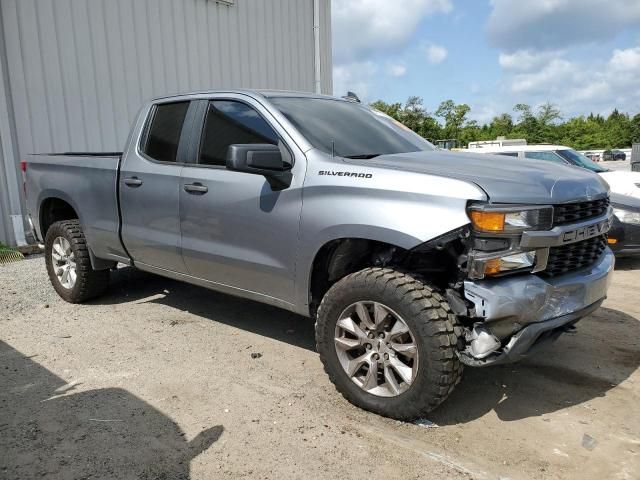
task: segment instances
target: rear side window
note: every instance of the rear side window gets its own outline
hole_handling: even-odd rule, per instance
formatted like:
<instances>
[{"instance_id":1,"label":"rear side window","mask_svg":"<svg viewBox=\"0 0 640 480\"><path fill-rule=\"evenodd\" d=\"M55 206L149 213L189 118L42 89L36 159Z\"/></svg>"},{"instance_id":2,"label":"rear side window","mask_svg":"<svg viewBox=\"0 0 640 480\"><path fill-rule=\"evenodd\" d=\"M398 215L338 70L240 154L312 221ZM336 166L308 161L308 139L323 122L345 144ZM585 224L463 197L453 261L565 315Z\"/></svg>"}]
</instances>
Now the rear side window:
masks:
<instances>
[{"instance_id":1,"label":"rear side window","mask_svg":"<svg viewBox=\"0 0 640 480\"><path fill-rule=\"evenodd\" d=\"M176 162L178 148L181 132L189 105L189 102L177 102L161 104L155 107L152 119L148 129L147 137L143 152L148 156L155 160L165 162Z\"/></svg>"},{"instance_id":2,"label":"rear side window","mask_svg":"<svg viewBox=\"0 0 640 480\"><path fill-rule=\"evenodd\" d=\"M506 156L514 157L518 157L518 153L516 152L498 152L497 155Z\"/></svg>"},{"instance_id":3,"label":"rear side window","mask_svg":"<svg viewBox=\"0 0 640 480\"><path fill-rule=\"evenodd\" d=\"M566 164L565 160L560 157L552 151L526 151L525 154L525 158L535 159L540 160L549 161L557 163Z\"/></svg>"},{"instance_id":4,"label":"rear side window","mask_svg":"<svg viewBox=\"0 0 640 480\"><path fill-rule=\"evenodd\" d=\"M208 165L225 165L228 146L235 144L278 144L278 137L276 133L257 111L248 105L235 101L219 100L210 102L205 121L199 164Z\"/></svg>"}]
</instances>

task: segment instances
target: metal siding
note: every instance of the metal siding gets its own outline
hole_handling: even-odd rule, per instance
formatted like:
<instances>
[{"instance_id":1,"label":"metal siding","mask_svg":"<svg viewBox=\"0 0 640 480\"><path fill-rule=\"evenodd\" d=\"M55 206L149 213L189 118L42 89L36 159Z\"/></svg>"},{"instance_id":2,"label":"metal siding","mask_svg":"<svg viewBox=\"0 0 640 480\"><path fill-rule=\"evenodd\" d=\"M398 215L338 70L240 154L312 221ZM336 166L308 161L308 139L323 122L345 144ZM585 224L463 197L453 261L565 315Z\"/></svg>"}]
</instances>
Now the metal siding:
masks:
<instances>
[{"instance_id":1,"label":"metal siding","mask_svg":"<svg viewBox=\"0 0 640 480\"><path fill-rule=\"evenodd\" d=\"M8 67L6 87L12 107L11 121L16 135L15 161L28 153L76 150L112 151L122 149L134 117L142 103L152 97L187 91L220 88L266 88L314 91L313 0L237 0L233 6L207 0L0 0L6 60ZM321 0L322 92L331 93L330 0ZM0 241L9 242L7 205L4 193L1 199ZM5 193L6 175L0 169L0 187Z\"/></svg>"},{"instance_id":2,"label":"metal siding","mask_svg":"<svg viewBox=\"0 0 640 480\"><path fill-rule=\"evenodd\" d=\"M0 148L0 230L0 243L13 244L14 242L12 226L10 217L9 196L7 181L7 177L5 169L4 158L2 150ZM0 142L4 140L0 137Z\"/></svg>"}]
</instances>

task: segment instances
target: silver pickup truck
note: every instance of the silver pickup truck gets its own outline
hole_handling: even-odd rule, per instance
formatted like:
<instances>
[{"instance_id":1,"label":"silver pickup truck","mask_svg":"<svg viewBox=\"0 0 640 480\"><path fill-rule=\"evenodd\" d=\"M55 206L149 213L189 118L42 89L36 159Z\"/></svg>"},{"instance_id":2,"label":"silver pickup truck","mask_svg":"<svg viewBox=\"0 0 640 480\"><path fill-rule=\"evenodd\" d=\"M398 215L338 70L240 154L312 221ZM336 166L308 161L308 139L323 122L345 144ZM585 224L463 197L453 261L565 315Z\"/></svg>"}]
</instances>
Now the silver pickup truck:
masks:
<instances>
[{"instance_id":1,"label":"silver pickup truck","mask_svg":"<svg viewBox=\"0 0 640 480\"><path fill-rule=\"evenodd\" d=\"M29 214L36 237L44 240L49 278L61 297L70 302L84 302L106 291L110 270L121 264L286 309L316 319L317 348L331 381L348 400L363 408L397 419L416 418L442 403L461 379L463 365L478 367L517 361L569 329L581 318L596 310L605 298L614 260L606 241L612 215L606 183L590 171L556 164L441 151L386 115L351 101L324 96L272 91L218 91L159 98L142 107L123 153L78 153L30 155L24 165Z\"/></svg>"}]
</instances>

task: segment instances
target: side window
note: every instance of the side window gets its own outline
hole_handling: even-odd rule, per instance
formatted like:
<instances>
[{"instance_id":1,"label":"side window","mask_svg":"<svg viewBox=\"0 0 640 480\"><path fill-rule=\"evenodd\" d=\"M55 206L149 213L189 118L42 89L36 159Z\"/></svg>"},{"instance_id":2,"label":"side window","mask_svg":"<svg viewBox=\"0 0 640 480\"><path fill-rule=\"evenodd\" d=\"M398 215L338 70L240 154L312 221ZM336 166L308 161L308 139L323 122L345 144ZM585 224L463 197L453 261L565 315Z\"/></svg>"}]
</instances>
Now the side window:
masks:
<instances>
[{"instance_id":1,"label":"side window","mask_svg":"<svg viewBox=\"0 0 640 480\"><path fill-rule=\"evenodd\" d=\"M552 151L529 151L525 152L525 158L541 160L548 161L565 164L566 162L556 154Z\"/></svg>"},{"instance_id":2,"label":"side window","mask_svg":"<svg viewBox=\"0 0 640 480\"><path fill-rule=\"evenodd\" d=\"M498 152L497 155L506 156L514 157L518 157L518 152Z\"/></svg>"},{"instance_id":3,"label":"side window","mask_svg":"<svg viewBox=\"0 0 640 480\"><path fill-rule=\"evenodd\" d=\"M171 103L160 104L155 107L151 121L148 130L146 142L142 150L148 156L155 160L165 162L175 162L177 154L180 137L187 111L189 106L189 102L177 102Z\"/></svg>"},{"instance_id":4,"label":"side window","mask_svg":"<svg viewBox=\"0 0 640 480\"><path fill-rule=\"evenodd\" d=\"M235 144L278 144L278 136L265 120L251 107L241 102L222 100L215 100L210 102L206 116L198 164L209 165L225 165L228 146Z\"/></svg>"}]
</instances>

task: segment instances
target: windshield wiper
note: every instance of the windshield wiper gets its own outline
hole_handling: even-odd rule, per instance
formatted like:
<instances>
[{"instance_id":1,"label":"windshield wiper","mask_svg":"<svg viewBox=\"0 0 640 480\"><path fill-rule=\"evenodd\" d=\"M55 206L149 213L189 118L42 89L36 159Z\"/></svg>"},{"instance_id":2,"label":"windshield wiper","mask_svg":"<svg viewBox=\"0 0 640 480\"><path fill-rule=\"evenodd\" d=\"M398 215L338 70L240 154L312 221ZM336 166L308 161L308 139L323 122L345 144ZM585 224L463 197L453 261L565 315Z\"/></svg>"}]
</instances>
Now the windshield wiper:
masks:
<instances>
[{"instance_id":1,"label":"windshield wiper","mask_svg":"<svg viewBox=\"0 0 640 480\"><path fill-rule=\"evenodd\" d=\"M373 153L369 153L371 154L366 154L348 155L344 156L344 158L353 159L371 159L379 156L382 154Z\"/></svg>"}]
</instances>

